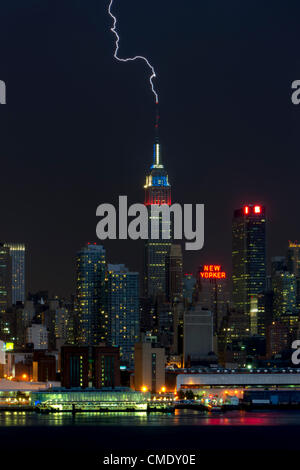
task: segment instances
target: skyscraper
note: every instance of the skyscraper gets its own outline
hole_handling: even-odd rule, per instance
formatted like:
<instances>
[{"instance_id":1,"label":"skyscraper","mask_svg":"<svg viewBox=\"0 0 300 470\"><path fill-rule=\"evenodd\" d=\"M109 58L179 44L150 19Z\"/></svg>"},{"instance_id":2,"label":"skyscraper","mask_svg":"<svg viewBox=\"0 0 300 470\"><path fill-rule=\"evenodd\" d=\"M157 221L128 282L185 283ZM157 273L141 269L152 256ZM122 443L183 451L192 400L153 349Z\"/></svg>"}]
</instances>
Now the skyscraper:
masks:
<instances>
[{"instance_id":1,"label":"skyscraper","mask_svg":"<svg viewBox=\"0 0 300 470\"><path fill-rule=\"evenodd\" d=\"M197 282L196 278L194 277L192 273L185 273L183 277L183 295L185 303L188 305L192 304L193 300L194 293Z\"/></svg>"},{"instance_id":2,"label":"skyscraper","mask_svg":"<svg viewBox=\"0 0 300 470\"><path fill-rule=\"evenodd\" d=\"M107 307L109 323L109 332L108 339L110 344L120 348L120 356L121 362L132 367L134 360L134 345L139 339L139 274L136 272L130 272L123 264L115 265L109 264L107 276Z\"/></svg>"},{"instance_id":3,"label":"skyscraper","mask_svg":"<svg viewBox=\"0 0 300 470\"><path fill-rule=\"evenodd\" d=\"M169 252L171 244L171 239L166 239L165 235L169 233L171 235L171 224L163 220L160 214L159 219L159 239L151 239L151 232L149 228L149 238L146 242L145 247L145 292L146 296L155 298L158 295L165 295L166 291L166 258ZM154 159L150 173L146 178L146 183L144 187L145 191L145 205L150 209L152 205L159 205L164 204L171 205L171 187L168 180L168 176L161 159L161 149L157 137L154 147Z\"/></svg>"},{"instance_id":4,"label":"skyscraper","mask_svg":"<svg viewBox=\"0 0 300 470\"><path fill-rule=\"evenodd\" d=\"M274 294L273 307L273 318L276 320L282 316L282 315L294 313L296 312L296 279L294 274L286 271L281 271L272 276L272 286Z\"/></svg>"},{"instance_id":5,"label":"skyscraper","mask_svg":"<svg viewBox=\"0 0 300 470\"><path fill-rule=\"evenodd\" d=\"M229 296L227 288L227 274L220 265L205 264L199 268L198 279L198 289L199 287L198 298L201 306L211 311L214 319L214 332L217 333L221 325L223 317L227 314L229 302Z\"/></svg>"},{"instance_id":6,"label":"skyscraper","mask_svg":"<svg viewBox=\"0 0 300 470\"><path fill-rule=\"evenodd\" d=\"M203 309L199 303L184 313L184 349L183 353L184 359L184 367L189 367L194 364L200 363L203 358L213 351L213 315L209 310Z\"/></svg>"},{"instance_id":7,"label":"skyscraper","mask_svg":"<svg viewBox=\"0 0 300 470\"><path fill-rule=\"evenodd\" d=\"M289 241L287 253L287 268L289 272L294 273L295 277L299 277L300 275L300 243L296 242Z\"/></svg>"},{"instance_id":8,"label":"skyscraper","mask_svg":"<svg viewBox=\"0 0 300 470\"><path fill-rule=\"evenodd\" d=\"M9 249L6 245L0 244L0 312L4 312L11 303L11 261Z\"/></svg>"},{"instance_id":9,"label":"skyscraper","mask_svg":"<svg viewBox=\"0 0 300 470\"><path fill-rule=\"evenodd\" d=\"M232 260L233 300L236 310L249 314L250 312L250 297L264 291L266 283L266 239L265 228L266 224L265 207L260 205L254 205L250 204L234 211L232 227Z\"/></svg>"},{"instance_id":10,"label":"skyscraper","mask_svg":"<svg viewBox=\"0 0 300 470\"><path fill-rule=\"evenodd\" d=\"M166 290L167 298L169 302L177 302L182 301L183 297L183 267L182 250L181 245L177 244L171 244L170 251L166 258Z\"/></svg>"},{"instance_id":11,"label":"skyscraper","mask_svg":"<svg viewBox=\"0 0 300 470\"><path fill-rule=\"evenodd\" d=\"M20 243L5 243L4 246L9 248L9 252L11 257L11 294L12 304L19 302L25 303L25 245Z\"/></svg>"},{"instance_id":12,"label":"skyscraper","mask_svg":"<svg viewBox=\"0 0 300 470\"><path fill-rule=\"evenodd\" d=\"M106 340L108 331L108 318L105 306L106 301L105 296L105 275L106 269L105 250L102 245L88 244L77 253L76 264L76 309L78 317L78 334L77 341L82 344L91 345L96 345Z\"/></svg>"},{"instance_id":13,"label":"skyscraper","mask_svg":"<svg viewBox=\"0 0 300 470\"><path fill-rule=\"evenodd\" d=\"M296 303L298 311L300 312L300 243L296 242L289 241L289 243L287 253L287 269L290 273L294 274L296 281Z\"/></svg>"}]
</instances>

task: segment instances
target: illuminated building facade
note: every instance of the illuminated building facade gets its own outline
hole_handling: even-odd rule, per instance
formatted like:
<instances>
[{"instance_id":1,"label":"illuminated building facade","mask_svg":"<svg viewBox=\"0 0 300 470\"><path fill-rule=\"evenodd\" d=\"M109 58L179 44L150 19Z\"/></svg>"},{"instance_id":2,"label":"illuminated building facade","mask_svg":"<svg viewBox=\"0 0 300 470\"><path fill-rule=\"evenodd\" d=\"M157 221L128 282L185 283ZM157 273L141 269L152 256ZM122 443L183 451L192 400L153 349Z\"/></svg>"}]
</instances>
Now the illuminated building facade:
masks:
<instances>
[{"instance_id":1,"label":"illuminated building facade","mask_svg":"<svg viewBox=\"0 0 300 470\"><path fill-rule=\"evenodd\" d=\"M288 325L284 324L279 321L274 321L266 328L266 340L267 354L267 358L270 359L275 355L279 354L285 349L290 347L290 334Z\"/></svg>"},{"instance_id":2,"label":"illuminated building facade","mask_svg":"<svg viewBox=\"0 0 300 470\"><path fill-rule=\"evenodd\" d=\"M150 391L157 394L165 385L165 352L164 348L156 347L150 342L143 342L135 344L135 374L134 379L136 391Z\"/></svg>"},{"instance_id":3,"label":"illuminated building facade","mask_svg":"<svg viewBox=\"0 0 300 470\"><path fill-rule=\"evenodd\" d=\"M294 274L296 281L296 302L298 311L300 311L300 243L296 242L289 241L289 243L287 253L287 269L290 273Z\"/></svg>"},{"instance_id":4,"label":"illuminated building facade","mask_svg":"<svg viewBox=\"0 0 300 470\"><path fill-rule=\"evenodd\" d=\"M177 244L172 244L169 253L166 258L166 288L167 300L172 303L182 301L183 297L183 263L182 250L181 245Z\"/></svg>"},{"instance_id":5,"label":"illuminated building facade","mask_svg":"<svg viewBox=\"0 0 300 470\"><path fill-rule=\"evenodd\" d=\"M61 381L62 387L69 388L88 388L88 375L89 347L87 346L78 347L70 346L63 346L61 349Z\"/></svg>"},{"instance_id":6,"label":"illuminated building facade","mask_svg":"<svg viewBox=\"0 0 300 470\"><path fill-rule=\"evenodd\" d=\"M139 273L135 272L131 272L123 265L115 265L109 264L107 276L107 307L109 322L109 335L108 339L110 344L120 348L120 358L122 363L132 367L134 360L134 345L139 339Z\"/></svg>"},{"instance_id":7,"label":"illuminated building facade","mask_svg":"<svg viewBox=\"0 0 300 470\"><path fill-rule=\"evenodd\" d=\"M141 333L154 332L155 327L157 324L157 310L155 304L152 300L152 299L146 297L142 297L141 299L140 297L140 329Z\"/></svg>"},{"instance_id":8,"label":"illuminated building facade","mask_svg":"<svg viewBox=\"0 0 300 470\"><path fill-rule=\"evenodd\" d=\"M214 333L218 332L223 318L227 313L229 298L227 287L227 274L223 269L221 265L214 265L210 264L201 266L198 273L199 291L199 301L202 307L208 309L213 313L214 321Z\"/></svg>"},{"instance_id":9,"label":"illuminated building facade","mask_svg":"<svg viewBox=\"0 0 300 470\"><path fill-rule=\"evenodd\" d=\"M138 392L125 388L119 388L111 390L97 390L93 389L79 390L69 390L60 389L40 390L35 392L31 392L30 397L31 405L47 409L59 411L74 411L76 406L83 411L129 411L133 410L138 411L147 411L148 407L148 401L150 398L150 393Z\"/></svg>"},{"instance_id":10,"label":"illuminated building facade","mask_svg":"<svg viewBox=\"0 0 300 470\"><path fill-rule=\"evenodd\" d=\"M48 332L46 326L39 324L33 324L29 327L27 327L26 332L26 344L32 344L35 350L43 350L48 349Z\"/></svg>"},{"instance_id":11,"label":"illuminated building facade","mask_svg":"<svg viewBox=\"0 0 300 470\"><path fill-rule=\"evenodd\" d=\"M245 358L241 351L233 350L234 343L239 342L250 336L250 316L238 311L230 310L223 318L218 334L218 355L220 363L224 365L228 362L235 362L241 365ZM230 361L228 361L228 357L230 357Z\"/></svg>"},{"instance_id":12,"label":"illuminated building facade","mask_svg":"<svg viewBox=\"0 0 300 470\"><path fill-rule=\"evenodd\" d=\"M11 304L11 261L9 249L6 245L0 244L0 312L5 312L6 308Z\"/></svg>"},{"instance_id":13,"label":"illuminated building facade","mask_svg":"<svg viewBox=\"0 0 300 470\"><path fill-rule=\"evenodd\" d=\"M257 333L262 337L266 337L266 328L272 323L273 317L273 307L274 293L272 289L267 289L263 294L259 294L256 296L257 300Z\"/></svg>"},{"instance_id":14,"label":"illuminated building facade","mask_svg":"<svg viewBox=\"0 0 300 470\"><path fill-rule=\"evenodd\" d=\"M292 313L296 313L296 280L295 275L286 271L278 272L272 277L272 286L274 294L273 303L273 318L276 319L285 314Z\"/></svg>"},{"instance_id":15,"label":"illuminated building facade","mask_svg":"<svg viewBox=\"0 0 300 470\"><path fill-rule=\"evenodd\" d=\"M151 235L150 229L151 217L149 213L149 238L145 244L145 292L146 296L155 298L159 295L165 295L166 291L166 258L169 253L171 245L171 224L167 221L163 221L161 215L158 215L159 221L159 234ZM154 146L154 161L150 173L146 178L146 183L144 187L145 191L145 204L151 211L151 205L160 205L164 204L171 205L171 187L168 180L168 176L161 161L161 150L160 145L157 140ZM154 238L156 235L158 239Z\"/></svg>"},{"instance_id":16,"label":"illuminated building facade","mask_svg":"<svg viewBox=\"0 0 300 470\"><path fill-rule=\"evenodd\" d=\"M159 302L157 306L158 328L157 334L159 339L159 345L165 348L167 354L171 353L171 348L174 343L174 303L173 305L169 302Z\"/></svg>"},{"instance_id":17,"label":"illuminated building facade","mask_svg":"<svg viewBox=\"0 0 300 470\"><path fill-rule=\"evenodd\" d=\"M260 205L255 205L249 204L239 209L235 210L232 225L232 271L233 293L233 300L235 309L250 315L250 297L264 291L266 283L266 237L265 228L266 224L265 207Z\"/></svg>"},{"instance_id":18,"label":"illuminated building facade","mask_svg":"<svg viewBox=\"0 0 300 470\"><path fill-rule=\"evenodd\" d=\"M8 247L11 258L11 296L12 304L19 302L25 303L25 245L18 243L7 243L3 246Z\"/></svg>"},{"instance_id":19,"label":"illuminated building facade","mask_svg":"<svg viewBox=\"0 0 300 470\"><path fill-rule=\"evenodd\" d=\"M300 276L300 243L296 242L289 241L287 253L287 268L289 272L293 273L296 277Z\"/></svg>"},{"instance_id":20,"label":"illuminated building facade","mask_svg":"<svg viewBox=\"0 0 300 470\"><path fill-rule=\"evenodd\" d=\"M102 245L88 244L77 253L76 264L76 309L78 324L77 342L81 344L96 345L106 340L108 332L108 317L105 308L105 279L106 265L105 250Z\"/></svg>"},{"instance_id":21,"label":"illuminated building facade","mask_svg":"<svg viewBox=\"0 0 300 470\"><path fill-rule=\"evenodd\" d=\"M120 386L120 357L119 348L114 347L98 346L93 347L93 384L95 388L99 389L103 387L115 388Z\"/></svg>"}]
</instances>

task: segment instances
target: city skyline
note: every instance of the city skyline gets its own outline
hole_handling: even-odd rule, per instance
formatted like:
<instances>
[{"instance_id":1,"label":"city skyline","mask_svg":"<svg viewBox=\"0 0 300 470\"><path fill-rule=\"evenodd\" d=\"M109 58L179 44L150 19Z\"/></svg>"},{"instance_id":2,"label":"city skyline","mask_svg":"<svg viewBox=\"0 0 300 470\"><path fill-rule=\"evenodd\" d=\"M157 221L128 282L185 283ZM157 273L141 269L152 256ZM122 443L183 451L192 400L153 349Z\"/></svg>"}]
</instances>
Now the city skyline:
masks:
<instances>
[{"instance_id":1,"label":"city skyline","mask_svg":"<svg viewBox=\"0 0 300 470\"><path fill-rule=\"evenodd\" d=\"M191 464L201 466L204 456L212 464L250 461L255 469L264 457L268 462L299 455L300 407L300 223L298 201L300 92L299 27L300 2L237 0L207 2L172 0L88 0L12 0L0 3L0 127L1 131L0 240L0 434L2 454L14 465L24 469L45 460L55 468L119 465L131 466Z\"/></svg>"},{"instance_id":2,"label":"city skyline","mask_svg":"<svg viewBox=\"0 0 300 470\"><path fill-rule=\"evenodd\" d=\"M74 255L87 240L95 241L96 207L101 203L115 201L119 194L128 194L131 203L142 201L144 176L151 160L155 106L146 80L147 72L141 64L118 64L112 57L114 44L105 2L93 1L87 7L82 1L70 8L69 2L61 2L58 16L49 4L42 0L29 18L24 15L27 7L19 6L19 16L9 4L0 7L4 25L0 33L1 77L7 85L7 105L1 107L3 172L14 177L3 180L1 213L3 221L1 239L25 243L29 253L28 262L32 276L28 288L32 291L48 288L55 294L67 296L74 291ZM153 60L159 75L157 83L160 93L161 132L160 137L164 158L173 187L173 202L205 204L206 237L204 249L196 254L184 253L186 271L193 271L208 259L225 266L230 271L231 236L230 231L232 209L252 200L267 206L271 230L268 234L269 257L284 254L287 241L299 238L300 222L290 214L297 214L298 132L299 108L291 103L291 83L300 74L295 37L299 35L297 20L298 5L292 18L287 7L274 4L271 12L264 6L246 2L247 17L238 5L217 3L219 21L215 22L214 6L196 4L181 11L181 2L148 5L133 1L128 5L117 4L123 55L140 50ZM112 263L124 262L131 270L143 272L136 242L109 242L104 244ZM20 82L18 70L26 55L26 74ZM13 34L15 28L25 37L21 45ZM167 37L163 33L167 16L169 20ZM195 49L200 53L198 59L193 58ZM41 65L36 75L37 60ZM158 33L153 35L153 23ZM160 16L155 15L159 6ZM14 28L8 28L13 20Z\"/></svg>"}]
</instances>

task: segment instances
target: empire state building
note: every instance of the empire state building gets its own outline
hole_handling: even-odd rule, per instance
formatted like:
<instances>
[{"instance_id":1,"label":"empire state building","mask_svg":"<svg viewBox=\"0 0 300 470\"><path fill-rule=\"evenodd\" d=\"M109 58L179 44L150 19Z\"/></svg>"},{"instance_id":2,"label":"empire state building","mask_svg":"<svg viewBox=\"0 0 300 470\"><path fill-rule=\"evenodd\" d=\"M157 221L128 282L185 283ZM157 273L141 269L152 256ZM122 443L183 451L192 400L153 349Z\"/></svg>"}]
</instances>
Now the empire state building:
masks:
<instances>
[{"instance_id":1,"label":"empire state building","mask_svg":"<svg viewBox=\"0 0 300 470\"><path fill-rule=\"evenodd\" d=\"M167 239L166 234L171 232L171 225L169 221L163 221L161 215L159 215L159 235L154 238L149 226L149 238L145 244L145 274L144 278L145 284L145 295L154 299L162 295L166 295L166 258L169 253L172 242L171 238ZM154 146L154 150L153 163L150 169L150 173L146 177L146 183L144 187L145 191L145 200L144 204L148 207L149 213L149 220L151 224L150 210L152 205L157 205L166 204L171 205L171 187L168 180L168 176L161 159L161 148L157 137ZM156 128L159 126L157 122Z\"/></svg>"}]
</instances>

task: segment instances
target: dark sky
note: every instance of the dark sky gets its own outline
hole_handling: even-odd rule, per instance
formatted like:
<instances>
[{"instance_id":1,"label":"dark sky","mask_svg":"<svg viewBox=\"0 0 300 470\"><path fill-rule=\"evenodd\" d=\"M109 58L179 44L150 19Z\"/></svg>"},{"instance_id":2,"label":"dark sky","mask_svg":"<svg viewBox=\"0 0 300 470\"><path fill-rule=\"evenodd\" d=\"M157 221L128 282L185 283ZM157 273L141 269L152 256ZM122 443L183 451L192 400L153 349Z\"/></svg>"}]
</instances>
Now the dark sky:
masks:
<instances>
[{"instance_id":1,"label":"dark sky","mask_svg":"<svg viewBox=\"0 0 300 470\"><path fill-rule=\"evenodd\" d=\"M0 239L4 241L23 241L28 247L29 290L47 289L60 295L67 295L74 290L74 260L76 251L87 241L95 241L96 207L103 202L116 202L118 195L128 195L130 202L142 202L144 178L152 159L153 125L155 106L148 82L149 71L142 63L120 64L113 59L114 38L110 31L111 20L107 13L108 0L2 0L0 8L0 79L6 80L8 105L0 106L1 146L1 181L0 190L1 224ZM114 0L121 40L120 54L124 57L140 54L148 57L158 72L156 84L160 94L161 130L163 157L173 189L173 202L205 204L205 247L202 251L185 253L185 271L192 271L202 262L221 262L229 270L231 263L231 221L233 209L245 202L264 202L268 212L268 256L284 253L288 239L300 239L299 188L300 107L291 104L291 82L300 78L300 1L225 0ZM124 262L132 269L142 269L142 246L138 242L111 242L105 244L109 262Z\"/></svg>"}]
</instances>

